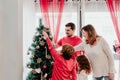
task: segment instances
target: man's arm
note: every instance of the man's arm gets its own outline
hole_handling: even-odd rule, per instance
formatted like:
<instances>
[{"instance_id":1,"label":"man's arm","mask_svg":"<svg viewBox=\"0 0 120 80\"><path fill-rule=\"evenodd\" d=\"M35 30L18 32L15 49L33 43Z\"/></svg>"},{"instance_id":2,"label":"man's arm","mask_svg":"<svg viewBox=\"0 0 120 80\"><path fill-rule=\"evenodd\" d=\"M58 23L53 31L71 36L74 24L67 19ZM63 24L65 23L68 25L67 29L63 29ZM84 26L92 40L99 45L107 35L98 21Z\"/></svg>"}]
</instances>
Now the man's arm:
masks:
<instances>
[{"instance_id":1,"label":"man's arm","mask_svg":"<svg viewBox=\"0 0 120 80\"><path fill-rule=\"evenodd\" d=\"M56 48L61 47L57 44L54 44L54 48Z\"/></svg>"},{"instance_id":2,"label":"man's arm","mask_svg":"<svg viewBox=\"0 0 120 80\"><path fill-rule=\"evenodd\" d=\"M55 48L57 48L61 46L62 46L62 37L57 43L56 45L55 43Z\"/></svg>"}]
</instances>

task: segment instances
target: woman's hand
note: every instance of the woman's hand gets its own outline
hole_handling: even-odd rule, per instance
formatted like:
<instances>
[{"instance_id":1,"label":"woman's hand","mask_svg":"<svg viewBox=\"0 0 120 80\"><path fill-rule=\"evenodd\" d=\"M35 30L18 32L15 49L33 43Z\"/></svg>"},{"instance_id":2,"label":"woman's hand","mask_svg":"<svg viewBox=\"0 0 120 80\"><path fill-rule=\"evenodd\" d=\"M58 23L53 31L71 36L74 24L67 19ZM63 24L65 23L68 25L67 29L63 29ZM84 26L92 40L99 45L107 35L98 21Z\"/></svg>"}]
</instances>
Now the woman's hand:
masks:
<instances>
[{"instance_id":1,"label":"woman's hand","mask_svg":"<svg viewBox=\"0 0 120 80\"><path fill-rule=\"evenodd\" d=\"M42 31L43 36L44 34L45 39L48 38L48 34L44 31Z\"/></svg>"},{"instance_id":2,"label":"woman's hand","mask_svg":"<svg viewBox=\"0 0 120 80\"><path fill-rule=\"evenodd\" d=\"M109 75L108 75L110 80L113 80L114 78L114 73L109 73Z\"/></svg>"}]
</instances>

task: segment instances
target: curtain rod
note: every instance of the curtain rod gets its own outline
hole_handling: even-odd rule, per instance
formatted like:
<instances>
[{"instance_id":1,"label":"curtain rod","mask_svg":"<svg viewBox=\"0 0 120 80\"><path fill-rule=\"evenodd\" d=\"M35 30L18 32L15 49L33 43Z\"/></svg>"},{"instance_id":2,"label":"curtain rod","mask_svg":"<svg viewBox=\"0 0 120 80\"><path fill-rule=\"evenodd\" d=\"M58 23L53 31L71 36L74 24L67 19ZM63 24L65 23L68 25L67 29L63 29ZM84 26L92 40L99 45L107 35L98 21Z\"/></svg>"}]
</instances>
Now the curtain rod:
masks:
<instances>
[{"instance_id":1,"label":"curtain rod","mask_svg":"<svg viewBox=\"0 0 120 80\"><path fill-rule=\"evenodd\" d=\"M73 1L74 2L74 1L80 1L81 2L82 0L65 0L65 2L69 2L69 1L72 2ZM101 0L85 0L85 3L86 1L101 1ZM35 3L39 2L39 0L34 0ZM48 2L52 2L53 0L48 0ZM102 0L102 1L106 1L106 0ZM61 1L61 0L58 0L58 1ZM84 0L83 0L84 1Z\"/></svg>"}]
</instances>

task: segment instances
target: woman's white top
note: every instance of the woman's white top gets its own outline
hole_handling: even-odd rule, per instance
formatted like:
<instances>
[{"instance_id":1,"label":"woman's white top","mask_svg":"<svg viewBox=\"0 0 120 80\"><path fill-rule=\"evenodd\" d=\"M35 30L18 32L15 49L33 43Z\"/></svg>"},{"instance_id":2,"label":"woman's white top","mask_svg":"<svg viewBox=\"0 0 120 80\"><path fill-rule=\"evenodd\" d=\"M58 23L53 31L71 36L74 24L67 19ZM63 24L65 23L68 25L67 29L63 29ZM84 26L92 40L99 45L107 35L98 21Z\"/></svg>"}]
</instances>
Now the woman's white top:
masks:
<instances>
[{"instance_id":1,"label":"woman's white top","mask_svg":"<svg viewBox=\"0 0 120 80\"><path fill-rule=\"evenodd\" d=\"M88 76L85 72L85 70L83 70L78 74L77 75L77 80L88 80Z\"/></svg>"},{"instance_id":2,"label":"woman's white top","mask_svg":"<svg viewBox=\"0 0 120 80\"><path fill-rule=\"evenodd\" d=\"M108 76L108 73L114 73L115 72L114 63L113 55L109 47L107 42L105 41L103 37L99 37L101 38L97 41L96 45L95 45L91 47L88 43L87 45L85 42L83 42L77 46L76 45L75 50L85 50L87 56L90 62L92 68L93 76L93 77Z\"/></svg>"}]
</instances>

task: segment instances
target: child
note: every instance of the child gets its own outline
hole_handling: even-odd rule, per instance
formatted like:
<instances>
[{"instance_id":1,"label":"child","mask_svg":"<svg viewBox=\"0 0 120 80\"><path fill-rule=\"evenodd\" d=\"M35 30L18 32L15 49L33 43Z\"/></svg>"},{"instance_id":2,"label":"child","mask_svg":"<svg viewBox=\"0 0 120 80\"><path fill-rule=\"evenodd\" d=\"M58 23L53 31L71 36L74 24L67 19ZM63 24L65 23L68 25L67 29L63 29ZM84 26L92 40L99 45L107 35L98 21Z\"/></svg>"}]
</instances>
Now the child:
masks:
<instances>
[{"instance_id":1,"label":"child","mask_svg":"<svg viewBox=\"0 0 120 80\"><path fill-rule=\"evenodd\" d=\"M52 74L52 78L50 80L76 80L77 79L76 76L76 57L73 55L75 52L74 48L70 45L68 44L66 44L62 46L62 50L59 52L56 51L53 46L46 32L43 31L42 33L46 39L46 41L48 45L50 52L54 59L53 67ZM72 79L71 78L72 76Z\"/></svg>"},{"instance_id":2,"label":"child","mask_svg":"<svg viewBox=\"0 0 120 80\"><path fill-rule=\"evenodd\" d=\"M88 74L90 74L91 70L90 64L86 56L84 54L77 57L78 68L77 71L77 80L88 80L88 76L87 78Z\"/></svg>"}]
</instances>

